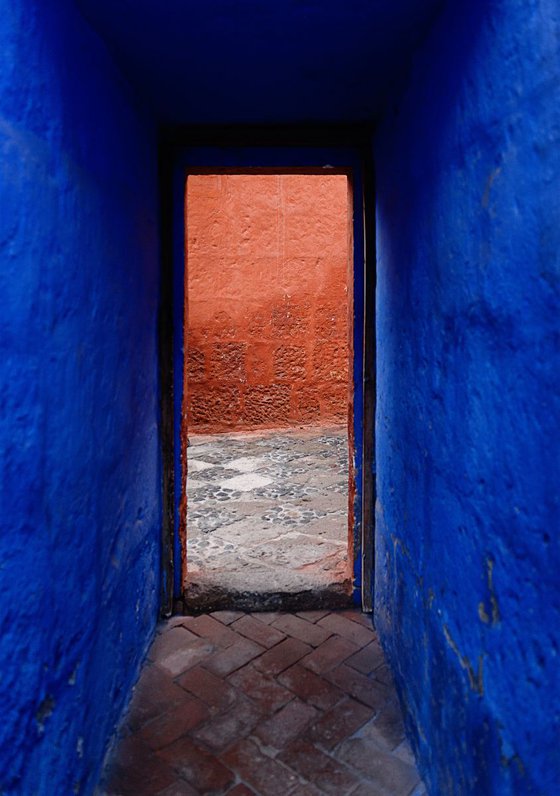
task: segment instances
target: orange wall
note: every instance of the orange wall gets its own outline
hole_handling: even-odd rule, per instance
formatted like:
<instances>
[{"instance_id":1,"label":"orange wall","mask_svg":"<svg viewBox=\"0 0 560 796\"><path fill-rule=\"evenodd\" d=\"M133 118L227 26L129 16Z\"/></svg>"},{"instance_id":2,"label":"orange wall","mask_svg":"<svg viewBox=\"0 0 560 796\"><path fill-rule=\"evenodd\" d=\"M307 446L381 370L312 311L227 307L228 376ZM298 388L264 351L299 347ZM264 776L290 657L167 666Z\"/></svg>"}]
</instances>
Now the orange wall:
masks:
<instances>
[{"instance_id":1,"label":"orange wall","mask_svg":"<svg viewBox=\"0 0 560 796\"><path fill-rule=\"evenodd\" d=\"M189 175L187 182L187 406L189 427L203 432L320 423L346 422L348 407L348 321L349 225L347 177L343 175Z\"/></svg>"}]
</instances>

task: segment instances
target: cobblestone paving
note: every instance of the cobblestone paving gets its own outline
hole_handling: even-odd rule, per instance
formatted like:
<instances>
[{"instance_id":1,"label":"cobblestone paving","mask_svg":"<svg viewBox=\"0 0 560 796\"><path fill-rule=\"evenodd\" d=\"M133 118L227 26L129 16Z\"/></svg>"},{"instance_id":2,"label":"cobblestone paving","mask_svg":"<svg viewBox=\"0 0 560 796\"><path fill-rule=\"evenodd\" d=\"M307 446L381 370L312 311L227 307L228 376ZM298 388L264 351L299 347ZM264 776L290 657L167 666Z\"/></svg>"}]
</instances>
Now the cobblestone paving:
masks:
<instances>
[{"instance_id":1,"label":"cobblestone paving","mask_svg":"<svg viewBox=\"0 0 560 796\"><path fill-rule=\"evenodd\" d=\"M220 603L243 608L265 607L259 599L276 599L279 607L287 607L286 596L308 594L316 599L319 590L328 602L329 589L349 592L350 576L348 562L348 446L346 429L341 427L300 431L264 432L241 434L191 435L188 452L187 505L187 602L190 608L217 607Z\"/></svg>"},{"instance_id":2,"label":"cobblestone paving","mask_svg":"<svg viewBox=\"0 0 560 796\"><path fill-rule=\"evenodd\" d=\"M162 624L152 646L118 737L116 749L106 768L97 796L330 796L425 796L404 731L394 688L370 619L357 612L246 613L222 611L195 617L177 616Z\"/></svg>"}]
</instances>

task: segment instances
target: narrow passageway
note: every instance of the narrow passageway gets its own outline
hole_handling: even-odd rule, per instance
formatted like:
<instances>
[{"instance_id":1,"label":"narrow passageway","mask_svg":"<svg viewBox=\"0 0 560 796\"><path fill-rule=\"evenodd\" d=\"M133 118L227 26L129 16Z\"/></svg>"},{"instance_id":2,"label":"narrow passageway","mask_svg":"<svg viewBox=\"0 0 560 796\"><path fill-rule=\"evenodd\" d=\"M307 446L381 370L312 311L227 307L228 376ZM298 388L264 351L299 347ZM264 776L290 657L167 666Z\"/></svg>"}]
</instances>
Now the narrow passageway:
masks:
<instances>
[{"instance_id":1,"label":"narrow passageway","mask_svg":"<svg viewBox=\"0 0 560 796\"><path fill-rule=\"evenodd\" d=\"M189 606L206 609L232 605L246 609L273 607L303 608L307 606L348 604L351 592L351 576L348 555L348 452L347 431L345 427L313 428L309 429L191 436L188 451L188 512L186 600Z\"/></svg>"},{"instance_id":2,"label":"narrow passageway","mask_svg":"<svg viewBox=\"0 0 560 796\"><path fill-rule=\"evenodd\" d=\"M3 3L0 18L0 241L2 312L0 324L1 477L0 592L0 795L5 796L91 796L154 637L104 790L111 796L222 794L233 796L410 796L421 787L405 745L394 693L368 619L320 604L282 614L230 613L234 606L193 611L185 580L215 567L230 579L230 559L262 565L273 584L279 558L316 574L311 529L331 522L292 505L307 485L296 458L286 494L277 493L271 464L239 463L261 455L236 449L231 477L205 454L187 474L187 438L198 435L275 431L348 422L349 554L354 602L374 612L376 630L395 679L410 742L430 796L559 796L560 504L558 493L560 422L560 17L558 0L351 0L256 2L173 0L16 0ZM203 513L262 501L256 545L230 541L239 526ZM321 495L320 512L342 498L335 483Z\"/></svg>"},{"instance_id":3,"label":"narrow passageway","mask_svg":"<svg viewBox=\"0 0 560 796\"><path fill-rule=\"evenodd\" d=\"M220 611L195 617L177 616L161 624L123 723L114 755L106 769L98 796L307 796L422 796L425 792L404 734L400 711L391 679L369 617L351 609L337 612L251 613Z\"/></svg>"}]
</instances>

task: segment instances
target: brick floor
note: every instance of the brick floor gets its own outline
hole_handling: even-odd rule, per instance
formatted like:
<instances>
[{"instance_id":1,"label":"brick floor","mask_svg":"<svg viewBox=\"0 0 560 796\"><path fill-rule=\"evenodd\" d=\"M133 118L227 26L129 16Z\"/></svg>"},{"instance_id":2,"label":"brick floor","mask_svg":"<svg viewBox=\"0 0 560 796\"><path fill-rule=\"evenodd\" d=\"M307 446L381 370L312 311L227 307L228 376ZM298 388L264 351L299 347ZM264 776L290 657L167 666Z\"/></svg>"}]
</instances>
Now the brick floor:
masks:
<instances>
[{"instance_id":1,"label":"brick floor","mask_svg":"<svg viewBox=\"0 0 560 796\"><path fill-rule=\"evenodd\" d=\"M160 626L121 728L114 753L107 764L96 796L326 796L421 796L425 793L404 735L402 720L387 666L368 617L352 611L255 614L223 611L197 617L175 617Z\"/></svg>"}]
</instances>

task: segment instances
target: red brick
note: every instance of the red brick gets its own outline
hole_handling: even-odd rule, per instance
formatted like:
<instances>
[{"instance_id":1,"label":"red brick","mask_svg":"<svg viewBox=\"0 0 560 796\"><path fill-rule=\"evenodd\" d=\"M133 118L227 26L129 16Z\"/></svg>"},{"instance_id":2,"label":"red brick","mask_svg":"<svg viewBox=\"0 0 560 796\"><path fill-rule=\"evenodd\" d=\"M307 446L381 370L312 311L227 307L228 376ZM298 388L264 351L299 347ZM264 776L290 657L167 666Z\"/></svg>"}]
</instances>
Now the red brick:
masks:
<instances>
[{"instance_id":1,"label":"red brick","mask_svg":"<svg viewBox=\"0 0 560 796\"><path fill-rule=\"evenodd\" d=\"M205 668L218 675L226 676L255 658L264 652L264 648L247 639L239 637L237 642L233 645L224 650L219 651L205 661Z\"/></svg>"},{"instance_id":2,"label":"red brick","mask_svg":"<svg viewBox=\"0 0 560 796\"><path fill-rule=\"evenodd\" d=\"M415 767L405 763L397 757L382 751L373 744L370 739L362 738L353 738L344 743L336 756L342 760L366 777L373 781L378 792L382 794L388 793L397 796L408 796L414 786L420 781Z\"/></svg>"},{"instance_id":3,"label":"red brick","mask_svg":"<svg viewBox=\"0 0 560 796\"><path fill-rule=\"evenodd\" d=\"M255 736L264 744L275 749L283 749L300 735L319 715L318 710L299 700L295 699L289 703L270 718L260 723L254 732Z\"/></svg>"},{"instance_id":4,"label":"red brick","mask_svg":"<svg viewBox=\"0 0 560 796\"><path fill-rule=\"evenodd\" d=\"M355 670L345 665L342 665L324 675L328 680L333 683L348 694L376 711L380 710L386 703L389 691L387 687L377 682Z\"/></svg>"},{"instance_id":5,"label":"red brick","mask_svg":"<svg viewBox=\"0 0 560 796\"><path fill-rule=\"evenodd\" d=\"M292 772L288 771L275 760L263 754L254 743L249 740L243 740L226 752L222 757L227 766L234 771L257 792L269 796L285 796L290 792L290 788L297 783L297 777Z\"/></svg>"},{"instance_id":6,"label":"red brick","mask_svg":"<svg viewBox=\"0 0 560 796\"><path fill-rule=\"evenodd\" d=\"M215 646L206 640L193 636L194 641L187 641L183 646L179 646L175 649L162 655L158 654L154 660L155 664L171 674L173 678L190 668L196 665L214 652ZM178 631L184 633L189 632L184 630ZM188 633L189 636L193 635Z\"/></svg>"},{"instance_id":7,"label":"red brick","mask_svg":"<svg viewBox=\"0 0 560 796\"><path fill-rule=\"evenodd\" d=\"M295 664L280 675L277 680L305 701L322 710L328 709L344 698L344 693L332 684L310 670L305 668L299 664Z\"/></svg>"},{"instance_id":8,"label":"red brick","mask_svg":"<svg viewBox=\"0 0 560 796\"><path fill-rule=\"evenodd\" d=\"M346 660L345 665L348 665L364 674L368 675L384 664L384 655L379 643L375 640Z\"/></svg>"},{"instance_id":9,"label":"red brick","mask_svg":"<svg viewBox=\"0 0 560 796\"><path fill-rule=\"evenodd\" d=\"M234 775L216 757L188 738L181 738L157 754L163 760L199 791L210 796L210 794L220 794L228 787L234 783Z\"/></svg>"},{"instance_id":10,"label":"red brick","mask_svg":"<svg viewBox=\"0 0 560 796\"><path fill-rule=\"evenodd\" d=\"M270 624L276 619L283 614L280 612L253 612L250 616L266 624Z\"/></svg>"},{"instance_id":11,"label":"red brick","mask_svg":"<svg viewBox=\"0 0 560 796\"><path fill-rule=\"evenodd\" d=\"M233 611L216 611L211 614L212 617L226 625L230 625L230 624L243 616L243 612Z\"/></svg>"},{"instance_id":12,"label":"red brick","mask_svg":"<svg viewBox=\"0 0 560 796\"><path fill-rule=\"evenodd\" d=\"M126 718L126 723L133 732L158 716L167 712L179 704L189 701L189 696L177 685L173 682L170 675L154 665L146 665L143 670L140 678L134 689L133 695Z\"/></svg>"},{"instance_id":13,"label":"red brick","mask_svg":"<svg viewBox=\"0 0 560 796\"><path fill-rule=\"evenodd\" d=\"M209 717L209 708L198 700L193 698L180 704L168 712L145 725L140 733L140 737L154 750L160 749L170 744Z\"/></svg>"},{"instance_id":14,"label":"red brick","mask_svg":"<svg viewBox=\"0 0 560 796\"><path fill-rule=\"evenodd\" d=\"M107 793L131 796L186 796L224 794L231 796L319 796L324 795L405 796L418 780L412 756L402 751L403 726L399 708L377 638L366 626L368 618L352 611L329 614L318 611L282 620L282 613L246 614L223 612L223 622L217 616L175 617L159 632L153 652L159 663L148 663L135 690L125 726L133 733L120 742L118 759L113 760L104 777ZM264 641L289 626L294 634L308 628L329 632L328 625L344 631L349 638L334 634L315 649L297 638L288 637L268 649L237 633L234 623ZM360 650L352 639L365 629L371 642ZM183 627L185 621L200 633L212 635L213 644ZM186 662L192 666L175 678L172 671ZM218 647L219 642L228 644L232 636L237 640L228 647ZM196 665L192 663L201 653L206 657ZM170 668L160 668L162 661Z\"/></svg>"},{"instance_id":15,"label":"red brick","mask_svg":"<svg viewBox=\"0 0 560 796\"><path fill-rule=\"evenodd\" d=\"M162 621L158 627L158 633L164 633L178 626L182 627L185 619L185 614L175 614L169 618Z\"/></svg>"},{"instance_id":16,"label":"red brick","mask_svg":"<svg viewBox=\"0 0 560 796\"><path fill-rule=\"evenodd\" d=\"M314 623L325 616L330 612L328 611L302 611L304 612L299 612L295 615L307 621Z\"/></svg>"},{"instance_id":17,"label":"red brick","mask_svg":"<svg viewBox=\"0 0 560 796\"><path fill-rule=\"evenodd\" d=\"M307 736L309 740L330 751L340 743L352 735L372 718L371 709L353 699L349 698L326 713L311 727Z\"/></svg>"},{"instance_id":18,"label":"red brick","mask_svg":"<svg viewBox=\"0 0 560 796\"><path fill-rule=\"evenodd\" d=\"M174 653L182 650L191 642L197 640L197 636L191 633L181 625L176 625L158 634L155 638L148 652L148 660L158 663Z\"/></svg>"},{"instance_id":19,"label":"red brick","mask_svg":"<svg viewBox=\"0 0 560 796\"><path fill-rule=\"evenodd\" d=\"M292 699L293 695L290 691L284 688L275 681L256 669L252 664L248 665L230 675L228 682L236 688L240 689L265 713L273 713Z\"/></svg>"},{"instance_id":20,"label":"red brick","mask_svg":"<svg viewBox=\"0 0 560 796\"><path fill-rule=\"evenodd\" d=\"M317 789L311 784L307 783L308 784L298 784L291 790L289 792L288 796L322 796L322 792ZM352 790L352 796L353 796L354 792Z\"/></svg>"},{"instance_id":21,"label":"red brick","mask_svg":"<svg viewBox=\"0 0 560 796\"><path fill-rule=\"evenodd\" d=\"M214 752L219 752L234 742L240 740L250 733L262 717L261 711L249 700L237 701L228 712L220 714L192 733L195 738L203 743Z\"/></svg>"},{"instance_id":22,"label":"red brick","mask_svg":"<svg viewBox=\"0 0 560 796\"><path fill-rule=\"evenodd\" d=\"M390 699L384 706L374 720L371 721L364 729L360 736L366 738L371 738L383 751L392 751L404 740L405 736L404 727L400 708L396 699Z\"/></svg>"},{"instance_id":23,"label":"red brick","mask_svg":"<svg viewBox=\"0 0 560 796\"><path fill-rule=\"evenodd\" d=\"M135 736L131 736L122 740L118 746L116 758L112 762L105 776L108 782L107 792L121 796L149 796L170 785L174 780L174 774L170 767L162 760L158 758L142 740Z\"/></svg>"},{"instance_id":24,"label":"red brick","mask_svg":"<svg viewBox=\"0 0 560 796\"><path fill-rule=\"evenodd\" d=\"M163 790L162 791L158 791L157 796L199 796L198 792L186 782L181 780L176 780L175 782Z\"/></svg>"},{"instance_id":25,"label":"red brick","mask_svg":"<svg viewBox=\"0 0 560 796\"><path fill-rule=\"evenodd\" d=\"M336 615L342 616L361 625L371 631L377 637L373 626L372 613L363 613L357 609L353 609L351 610L341 610L336 612Z\"/></svg>"},{"instance_id":26,"label":"red brick","mask_svg":"<svg viewBox=\"0 0 560 796\"><path fill-rule=\"evenodd\" d=\"M299 740L294 743L290 748L280 755L279 759L287 766L297 772L308 781L325 793L340 796L349 792L353 786L357 785L359 781L345 765L330 757L308 742Z\"/></svg>"},{"instance_id":27,"label":"red brick","mask_svg":"<svg viewBox=\"0 0 560 796\"><path fill-rule=\"evenodd\" d=\"M231 706L236 700L236 694L234 689L221 678L201 667L194 667L186 672L176 681L180 686L196 696L211 708L213 712L217 710L223 710Z\"/></svg>"},{"instance_id":28,"label":"red brick","mask_svg":"<svg viewBox=\"0 0 560 796\"><path fill-rule=\"evenodd\" d=\"M274 646L285 638L285 634L271 626L247 615L235 622L231 627L232 630L267 648Z\"/></svg>"},{"instance_id":29,"label":"red brick","mask_svg":"<svg viewBox=\"0 0 560 796\"><path fill-rule=\"evenodd\" d=\"M381 791L377 788L375 784L370 781L362 783L358 788L352 791L352 796L386 796L386 791ZM410 793L410 796L416 796L416 794Z\"/></svg>"},{"instance_id":30,"label":"red brick","mask_svg":"<svg viewBox=\"0 0 560 796\"><path fill-rule=\"evenodd\" d=\"M256 660L254 664L259 670L275 676L310 652L311 647L296 639L288 638L282 642L266 652L266 653Z\"/></svg>"},{"instance_id":31,"label":"red brick","mask_svg":"<svg viewBox=\"0 0 560 796\"><path fill-rule=\"evenodd\" d=\"M389 667L386 663L384 665L375 670L375 679L388 686L393 686L393 680L391 672Z\"/></svg>"},{"instance_id":32,"label":"red brick","mask_svg":"<svg viewBox=\"0 0 560 796\"><path fill-rule=\"evenodd\" d=\"M296 638L315 647L320 645L332 634L317 625L311 623L294 615L286 614L275 620L272 626L292 637Z\"/></svg>"},{"instance_id":33,"label":"red brick","mask_svg":"<svg viewBox=\"0 0 560 796\"><path fill-rule=\"evenodd\" d=\"M237 642L237 635L221 622L208 615L202 615L195 617L184 617L184 627L194 634L207 640L219 647L226 648Z\"/></svg>"},{"instance_id":34,"label":"red brick","mask_svg":"<svg viewBox=\"0 0 560 796\"><path fill-rule=\"evenodd\" d=\"M317 622L317 626L322 627L331 634L336 634L351 641L360 646L364 646L368 644L375 638L374 633L372 628L368 629L359 623L339 614L332 613Z\"/></svg>"},{"instance_id":35,"label":"red brick","mask_svg":"<svg viewBox=\"0 0 560 796\"><path fill-rule=\"evenodd\" d=\"M237 785L232 789L227 792L227 796L257 796L254 791L242 783Z\"/></svg>"},{"instance_id":36,"label":"red brick","mask_svg":"<svg viewBox=\"0 0 560 796\"><path fill-rule=\"evenodd\" d=\"M405 739L393 750L393 754L407 764L415 766L415 760L414 755L410 746L409 742Z\"/></svg>"},{"instance_id":37,"label":"red brick","mask_svg":"<svg viewBox=\"0 0 560 796\"><path fill-rule=\"evenodd\" d=\"M334 636L327 640L302 660L302 665L319 674L326 672L332 669L358 650L358 646L354 643L346 639Z\"/></svg>"}]
</instances>

